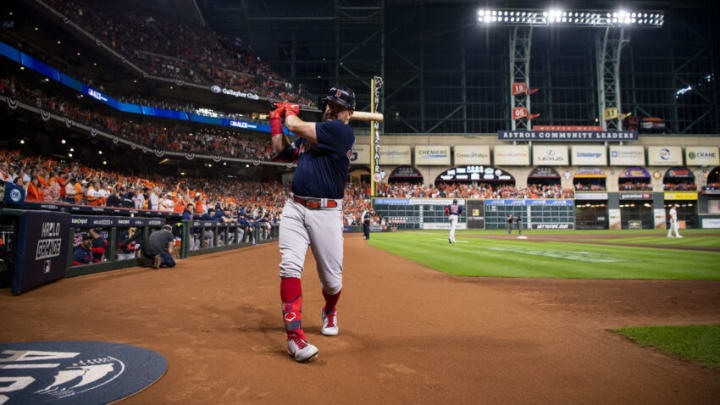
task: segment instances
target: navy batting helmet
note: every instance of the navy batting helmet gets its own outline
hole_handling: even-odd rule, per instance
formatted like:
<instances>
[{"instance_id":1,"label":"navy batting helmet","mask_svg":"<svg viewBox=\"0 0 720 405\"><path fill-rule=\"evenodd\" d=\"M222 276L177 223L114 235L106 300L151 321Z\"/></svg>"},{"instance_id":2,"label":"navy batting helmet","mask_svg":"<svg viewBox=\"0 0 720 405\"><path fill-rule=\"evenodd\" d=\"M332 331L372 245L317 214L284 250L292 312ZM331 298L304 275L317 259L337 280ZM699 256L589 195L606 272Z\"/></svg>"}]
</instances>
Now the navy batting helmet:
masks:
<instances>
[{"instance_id":1,"label":"navy batting helmet","mask_svg":"<svg viewBox=\"0 0 720 405\"><path fill-rule=\"evenodd\" d=\"M327 102L332 102L342 106L349 110L354 111L356 106L355 94L350 88L343 86L333 86L329 91L327 96L321 99L320 103L321 107L321 111L325 111L325 106Z\"/></svg>"}]
</instances>

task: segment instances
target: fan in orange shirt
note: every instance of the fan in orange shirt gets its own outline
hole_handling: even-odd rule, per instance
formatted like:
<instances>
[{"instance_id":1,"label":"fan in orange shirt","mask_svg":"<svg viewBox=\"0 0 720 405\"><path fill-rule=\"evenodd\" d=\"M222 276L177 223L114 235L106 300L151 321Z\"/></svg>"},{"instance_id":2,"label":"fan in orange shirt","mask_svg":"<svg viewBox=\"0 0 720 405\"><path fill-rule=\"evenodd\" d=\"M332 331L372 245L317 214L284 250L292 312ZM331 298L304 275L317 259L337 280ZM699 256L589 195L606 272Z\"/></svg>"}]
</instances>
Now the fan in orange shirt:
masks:
<instances>
[{"instance_id":1,"label":"fan in orange shirt","mask_svg":"<svg viewBox=\"0 0 720 405\"><path fill-rule=\"evenodd\" d=\"M44 196L37 176L33 176L30 183L29 183L26 195L26 201L36 201L40 202L44 201Z\"/></svg>"}]
</instances>

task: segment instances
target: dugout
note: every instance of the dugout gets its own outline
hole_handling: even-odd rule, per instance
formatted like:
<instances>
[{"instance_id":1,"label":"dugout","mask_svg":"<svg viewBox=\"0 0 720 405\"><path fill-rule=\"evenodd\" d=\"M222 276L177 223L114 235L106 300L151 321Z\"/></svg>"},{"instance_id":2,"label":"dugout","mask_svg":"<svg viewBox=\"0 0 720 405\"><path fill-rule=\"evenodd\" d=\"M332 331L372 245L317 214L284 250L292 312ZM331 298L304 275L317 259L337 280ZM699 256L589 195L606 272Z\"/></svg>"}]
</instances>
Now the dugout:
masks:
<instances>
[{"instance_id":1,"label":"dugout","mask_svg":"<svg viewBox=\"0 0 720 405\"><path fill-rule=\"evenodd\" d=\"M561 177L555 169L551 167L542 166L540 167L536 167L532 170L528 176L527 183L528 186L535 186L539 187L546 186L553 186L561 184Z\"/></svg>"},{"instance_id":2,"label":"dugout","mask_svg":"<svg viewBox=\"0 0 720 405\"><path fill-rule=\"evenodd\" d=\"M419 170L411 166L399 166L393 170L388 178L388 183L402 183L417 184L422 185L424 178Z\"/></svg>"},{"instance_id":3,"label":"dugout","mask_svg":"<svg viewBox=\"0 0 720 405\"><path fill-rule=\"evenodd\" d=\"M653 194L650 192L622 192L618 194L621 229L654 229Z\"/></svg>"},{"instance_id":4,"label":"dugout","mask_svg":"<svg viewBox=\"0 0 720 405\"><path fill-rule=\"evenodd\" d=\"M606 191L606 180L607 176L603 170L596 168L580 168L574 176L573 181L573 185L576 192L597 191Z\"/></svg>"},{"instance_id":5,"label":"dugout","mask_svg":"<svg viewBox=\"0 0 720 405\"><path fill-rule=\"evenodd\" d=\"M621 173L618 180L618 189L620 192L625 191L651 191L652 189L650 173L645 169L641 167L627 167Z\"/></svg>"},{"instance_id":6,"label":"dugout","mask_svg":"<svg viewBox=\"0 0 720 405\"><path fill-rule=\"evenodd\" d=\"M575 192L575 207L576 229L608 229L609 225L608 218L608 192Z\"/></svg>"}]
</instances>

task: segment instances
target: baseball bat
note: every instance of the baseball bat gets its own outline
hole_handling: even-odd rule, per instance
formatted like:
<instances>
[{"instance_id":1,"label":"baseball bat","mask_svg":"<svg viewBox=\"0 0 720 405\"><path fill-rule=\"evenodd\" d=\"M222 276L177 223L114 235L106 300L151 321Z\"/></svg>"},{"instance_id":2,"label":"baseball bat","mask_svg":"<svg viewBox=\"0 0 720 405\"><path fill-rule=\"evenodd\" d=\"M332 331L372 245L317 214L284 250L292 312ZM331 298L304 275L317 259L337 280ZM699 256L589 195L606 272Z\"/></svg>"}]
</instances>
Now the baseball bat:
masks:
<instances>
[{"instance_id":1,"label":"baseball bat","mask_svg":"<svg viewBox=\"0 0 720 405\"><path fill-rule=\"evenodd\" d=\"M384 119L383 113L373 113L362 111L355 111L351 117L351 120L366 121L378 121L382 122Z\"/></svg>"}]
</instances>

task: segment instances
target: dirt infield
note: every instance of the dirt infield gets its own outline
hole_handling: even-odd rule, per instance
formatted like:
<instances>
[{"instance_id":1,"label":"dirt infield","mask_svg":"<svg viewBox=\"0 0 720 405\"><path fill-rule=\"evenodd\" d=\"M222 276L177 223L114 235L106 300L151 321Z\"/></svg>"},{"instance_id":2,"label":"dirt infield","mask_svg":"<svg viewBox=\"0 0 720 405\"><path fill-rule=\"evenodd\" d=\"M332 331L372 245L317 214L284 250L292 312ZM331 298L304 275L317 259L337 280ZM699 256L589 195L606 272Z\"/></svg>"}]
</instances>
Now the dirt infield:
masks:
<instances>
[{"instance_id":1,"label":"dirt infield","mask_svg":"<svg viewBox=\"0 0 720 405\"><path fill-rule=\"evenodd\" d=\"M100 340L144 346L163 354L169 361L169 371L158 383L122 402L129 404L195 403L231 404L250 403L339 404L362 403L464 404L591 403L720 404L720 373L652 350L643 349L605 329L630 325L720 323L720 282L570 280L461 278L443 274L371 247L355 234L345 239L345 287L339 306L340 336L330 338L319 335L322 296L310 252L304 282L304 320L309 339L320 348L320 357L311 364L296 364L285 354L283 325L281 321L277 269L279 254L276 243L182 260L174 270L131 269L69 279L12 298L6 289L0 295L3 317L0 341L59 340Z\"/></svg>"},{"instance_id":2,"label":"dirt infield","mask_svg":"<svg viewBox=\"0 0 720 405\"><path fill-rule=\"evenodd\" d=\"M527 232L522 235L527 238L523 240L534 242L567 242L587 244L618 246L650 248L669 249L719 252L720 248L711 247L671 245L610 242L606 242L597 239L615 240L622 239L624 240L635 237L641 238L654 237L659 240L663 240L667 237L663 234L653 235L642 234L638 235L598 234L553 234L533 233ZM518 240L518 233L511 234L485 234L487 235L476 234L464 235L467 237L483 239L508 240ZM707 233L703 234L691 234L682 236L688 238L707 236L720 236L720 233Z\"/></svg>"}]
</instances>

